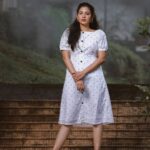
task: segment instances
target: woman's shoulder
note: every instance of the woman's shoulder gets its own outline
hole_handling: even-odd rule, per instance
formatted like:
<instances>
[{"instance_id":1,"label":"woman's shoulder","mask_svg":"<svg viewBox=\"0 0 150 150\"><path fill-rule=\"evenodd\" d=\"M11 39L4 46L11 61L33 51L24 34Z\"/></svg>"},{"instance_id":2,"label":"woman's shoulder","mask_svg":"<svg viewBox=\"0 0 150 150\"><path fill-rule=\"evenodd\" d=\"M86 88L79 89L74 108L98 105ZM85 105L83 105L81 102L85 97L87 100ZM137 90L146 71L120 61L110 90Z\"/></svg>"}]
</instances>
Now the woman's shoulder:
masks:
<instances>
[{"instance_id":1,"label":"woman's shoulder","mask_svg":"<svg viewBox=\"0 0 150 150\"><path fill-rule=\"evenodd\" d=\"M105 36L106 35L105 31L101 29L97 29L96 31L95 29L96 33L98 33L99 36Z\"/></svg>"},{"instance_id":2,"label":"woman's shoulder","mask_svg":"<svg viewBox=\"0 0 150 150\"><path fill-rule=\"evenodd\" d=\"M68 37L69 33L69 28L68 27L64 29L62 33L62 36Z\"/></svg>"},{"instance_id":3,"label":"woman's shoulder","mask_svg":"<svg viewBox=\"0 0 150 150\"><path fill-rule=\"evenodd\" d=\"M66 27L64 30L65 33L69 33L70 30L69 27Z\"/></svg>"}]
</instances>

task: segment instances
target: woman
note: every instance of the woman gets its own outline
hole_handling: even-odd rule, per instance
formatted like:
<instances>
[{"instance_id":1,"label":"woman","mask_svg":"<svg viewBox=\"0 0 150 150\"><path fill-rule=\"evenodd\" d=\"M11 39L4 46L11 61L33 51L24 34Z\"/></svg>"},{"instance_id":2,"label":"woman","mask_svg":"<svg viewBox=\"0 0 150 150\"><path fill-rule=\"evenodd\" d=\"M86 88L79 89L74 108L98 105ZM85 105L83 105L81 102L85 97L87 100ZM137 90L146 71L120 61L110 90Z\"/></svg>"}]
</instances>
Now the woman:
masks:
<instances>
[{"instance_id":1,"label":"woman","mask_svg":"<svg viewBox=\"0 0 150 150\"><path fill-rule=\"evenodd\" d=\"M83 2L84 3L80 3L77 9L76 17L75 21L71 24L69 28L66 28L62 35L60 42L60 49L62 53L62 57L67 69L66 70L66 74L61 101L61 106L60 110L59 123L61 127L57 136L53 150L59 150L64 143L67 137L72 126L82 126L86 127L93 126L93 136L94 150L99 150L101 145L102 129L102 125L105 124L113 123L114 121L110 99L106 82L103 73L102 67L101 65L105 62L108 48L106 34L100 29L98 24L93 6L91 4Z\"/></svg>"}]
</instances>

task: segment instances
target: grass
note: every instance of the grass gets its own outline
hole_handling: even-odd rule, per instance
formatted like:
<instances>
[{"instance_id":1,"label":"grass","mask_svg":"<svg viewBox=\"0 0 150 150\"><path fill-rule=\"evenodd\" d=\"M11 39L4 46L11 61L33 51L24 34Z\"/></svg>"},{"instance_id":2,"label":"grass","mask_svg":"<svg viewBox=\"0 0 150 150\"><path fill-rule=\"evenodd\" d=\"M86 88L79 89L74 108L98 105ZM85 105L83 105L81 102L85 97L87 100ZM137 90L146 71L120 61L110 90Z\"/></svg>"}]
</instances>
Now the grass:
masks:
<instances>
[{"instance_id":1,"label":"grass","mask_svg":"<svg viewBox=\"0 0 150 150\"><path fill-rule=\"evenodd\" d=\"M4 42L0 41L0 69L1 67L0 76L0 82L7 83L25 83L23 84L30 83L47 83L49 84L62 83L64 79L65 69L63 62L60 59L56 58L50 58L47 56L42 55L35 52L31 50L27 50L19 47L14 46Z\"/></svg>"},{"instance_id":2,"label":"grass","mask_svg":"<svg viewBox=\"0 0 150 150\"><path fill-rule=\"evenodd\" d=\"M24 49L7 43L0 40L0 82L4 83L33 84L41 84L39 83L46 84L61 84L64 82L65 74L65 66L59 54L54 56L53 58L44 55L32 50L28 49ZM140 83L145 82L146 84L149 80L148 81L149 74L146 70L146 65L145 61L130 50L127 48L118 44L111 42L110 41L110 45L109 56L103 67L103 68L107 82L108 83L122 83L127 84L132 83Z\"/></svg>"}]
</instances>

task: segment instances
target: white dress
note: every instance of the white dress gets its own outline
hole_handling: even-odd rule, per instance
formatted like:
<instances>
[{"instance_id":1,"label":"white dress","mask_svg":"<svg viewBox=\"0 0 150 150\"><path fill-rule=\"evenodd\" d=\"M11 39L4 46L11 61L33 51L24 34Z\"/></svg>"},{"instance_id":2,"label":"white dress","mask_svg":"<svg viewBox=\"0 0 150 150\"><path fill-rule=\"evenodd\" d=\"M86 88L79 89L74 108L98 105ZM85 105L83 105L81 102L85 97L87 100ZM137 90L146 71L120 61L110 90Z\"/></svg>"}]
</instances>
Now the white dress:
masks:
<instances>
[{"instance_id":1,"label":"white dress","mask_svg":"<svg viewBox=\"0 0 150 150\"><path fill-rule=\"evenodd\" d=\"M114 123L114 119L112 109L110 97L106 81L105 80L101 64L97 69L92 72L87 74L84 78L84 82L85 88L84 92L82 93L78 90L77 89L76 85L68 69L66 69L66 74L62 92L60 110L59 119L58 123L60 124L78 126L83 126L87 127L98 124L105 124ZM68 38L69 32L68 28L66 28L61 37L59 46L60 50L65 50L70 51L71 55L71 57L70 58L73 64L76 71L81 71L88 66L96 59L97 53L99 51L104 51L108 50L108 47L106 35L104 31L100 29L96 30L92 32L84 31L86 32L81 32L80 37L77 43L74 51L72 51L70 46L68 43Z\"/></svg>"}]
</instances>

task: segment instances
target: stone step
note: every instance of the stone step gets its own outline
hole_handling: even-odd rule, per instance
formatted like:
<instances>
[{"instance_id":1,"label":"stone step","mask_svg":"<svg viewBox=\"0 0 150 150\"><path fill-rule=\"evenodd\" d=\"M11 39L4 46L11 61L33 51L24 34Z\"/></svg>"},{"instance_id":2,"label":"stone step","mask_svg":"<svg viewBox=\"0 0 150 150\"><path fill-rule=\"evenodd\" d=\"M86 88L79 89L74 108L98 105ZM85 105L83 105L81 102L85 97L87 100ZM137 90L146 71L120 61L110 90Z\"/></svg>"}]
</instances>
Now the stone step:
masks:
<instances>
[{"instance_id":1,"label":"stone step","mask_svg":"<svg viewBox=\"0 0 150 150\"><path fill-rule=\"evenodd\" d=\"M21 107L26 107L24 108L29 107L27 108L32 107L38 107L36 106L43 107L51 107L55 108L53 107L59 108L60 106L60 102L62 101L58 100L51 100L43 99L41 100L0 100L0 107L18 107L16 106ZM122 107L120 106L126 107L130 107L134 106L134 107L150 105L150 101L148 100L136 100L138 101L134 100L111 100L111 102L113 105L113 107Z\"/></svg>"},{"instance_id":2,"label":"stone step","mask_svg":"<svg viewBox=\"0 0 150 150\"><path fill-rule=\"evenodd\" d=\"M60 108L59 107L55 108L51 107L25 107L27 108L23 107L18 107L19 106L15 107L4 107L0 108L0 115L10 114L19 115L29 115L27 114L34 115L50 115L59 114L60 110ZM137 115L148 114L149 112L149 108L146 106L132 107L134 106L130 107L131 106L127 107L121 106L122 107L114 108L113 109L113 113L119 115L129 115L127 114Z\"/></svg>"},{"instance_id":3,"label":"stone step","mask_svg":"<svg viewBox=\"0 0 150 150\"><path fill-rule=\"evenodd\" d=\"M50 130L54 129L58 129L60 128L60 124L57 123L59 122L50 122L52 121L46 122L14 122L6 121L8 122L4 121L6 122L0 122L0 128L3 129L32 129L30 130L35 129L52 129ZM124 130L132 129L143 130L141 129L148 130L150 129L150 123L127 123L121 122L123 123L117 123L108 125L104 125L104 129L108 129L112 130L117 129L126 129ZM78 129L82 127L73 127L74 129ZM91 127L85 127L86 129Z\"/></svg>"},{"instance_id":4,"label":"stone step","mask_svg":"<svg viewBox=\"0 0 150 150\"><path fill-rule=\"evenodd\" d=\"M43 100L10 100L8 101L0 100L0 150L18 150L48 150L52 149L52 145L53 145L60 126L58 123L58 120L60 108L60 100L55 100L51 101L42 99ZM102 145L102 149L111 150L123 150L127 149L146 150L150 148L150 134L149 136L150 128L150 115L149 111L150 105L150 101L146 101L118 100L112 100L112 104L115 120L115 124L104 125ZM93 141L92 137L93 133L91 127L73 127L65 143L64 149L69 150L81 150L79 149L88 150L93 150Z\"/></svg>"},{"instance_id":5,"label":"stone step","mask_svg":"<svg viewBox=\"0 0 150 150\"><path fill-rule=\"evenodd\" d=\"M53 146L54 145L35 145L29 146L31 145L27 146L18 145L12 146L4 145L0 145L0 150L52 150ZM148 150L150 149L150 145L102 145L102 150ZM73 145L69 144L71 145L63 145L63 148L60 150L93 150L93 145L85 144L87 145Z\"/></svg>"},{"instance_id":6,"label":"stone step","mask_svg":"<svg viewBox=\"0 0 150 150\"><path fill-rule=\"evenodd\" d=\"M12 129L0 129L0 137L5 138L17 138L17 137L21 138L25 138L34 137L34 138L39 137L52 138L56 137L57 134L59 130L58 129L48 130L40 130L42 129L36 130L32 130L28 129L24 130ZM104 129L103 132L103 136L104 138L111 137L129 137L142 137L142 136L146 137L150 137L150 130L133 130L135 129L121 130L117 129L113 130L108 129ZM78 137L82 138L87 137L92 137L93 135L93 133L92 128L90 129L72 129L69 136L70 138L74 137Z\"/></svg>"},{"instance_id":7,"label":"stone step","mask_svg":"<svg viewBox=\"0 0 150 150\"><path fill-rule=\"evenodd\" d=\"M28 138L18 138L20 137L14 138L6 138L2 137L4 138L0 138L0 141L1 145L6 145L7 142L7 145L20 145L24 146L35 145L53 145L55 141L55 138L43 138L39 137L33 138L32 137ZM128 144L129 145L146 145L150 143L150 137L127 137L125 138L120 137L116 138L103 138L102 143L102 145L113 145L117 144L122 145ZM64 144L75 145L88 144L92 145L93 143L93 138L89 137L82 138L76 137L70 137L72 138L67 138Z\"/></svg>"},{"instance_id":8,"label":"stone step","mask_svg":"<svg viewBox=\"0 0 150 150\"><path fill-rule=\"evenodd\" d=\"M58 129L12 129L2 128L1 127L0 132L9 132L7 133L11 132L9 133L14 132L44 132L42 133L47 132L56 132L60 130ZM150 130L150 128L145 130L143 129L127 129L129 130L122 129L118 129L118 128L115 129L107 128L112 125L104 125L103 127L103 131L106 132L138 132L136 131L142 132L146 132ZM94 131L92 129L92 127L72 127L70 132L80 132L78 133L83 132L90 132Z\"/></svg>"},{"instance_id":9,"label":"stone step","mask_svg":"<svg viewBox=\"0 0 150 150\"><path fill-rule=\"evenodd\" d=\"M13 121L11 122L15 121L20 122L24 121L28 122L26 121L35 122L43 122L54 121L58 121L58 117L60 116L53 114L55 115L0 115L1 120L0 121L0 122L9 121ZM150 123L150 115L118 115L114 115L114 118L115 122L119 123L120 122L129 123L127 122L134 123L142 123L142 122L146 123Z\"/></svg>"}]
</instances>

